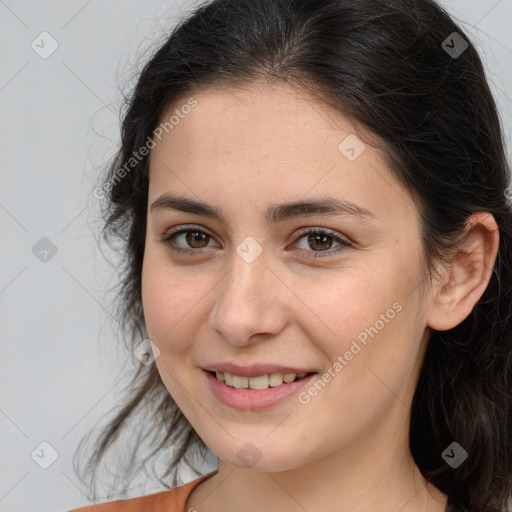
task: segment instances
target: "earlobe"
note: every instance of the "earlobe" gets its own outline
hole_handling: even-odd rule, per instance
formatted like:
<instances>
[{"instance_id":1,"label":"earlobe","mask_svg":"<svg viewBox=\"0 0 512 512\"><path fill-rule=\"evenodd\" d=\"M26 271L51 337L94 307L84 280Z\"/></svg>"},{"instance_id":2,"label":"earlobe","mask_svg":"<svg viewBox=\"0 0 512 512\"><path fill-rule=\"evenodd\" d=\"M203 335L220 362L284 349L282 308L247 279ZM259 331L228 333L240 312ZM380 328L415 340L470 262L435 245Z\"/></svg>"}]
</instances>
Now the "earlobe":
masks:
<instances>
[{"instance_id":1,"label":"earlobe","mask_svg":"<svg viewBox=\"0 0 512 512\"><path fill-rule=\"evenodd\" d=\"M499 243L499 231L494 217L489 212L478 212L469 217L466 225L464 238L450 262L446 264L440 280L433 286L432 305L426 324L433 329L441 331L450 329L458 325L469 315L484 292L491 278L497 254Z\"/></svg>"}]
</instances>

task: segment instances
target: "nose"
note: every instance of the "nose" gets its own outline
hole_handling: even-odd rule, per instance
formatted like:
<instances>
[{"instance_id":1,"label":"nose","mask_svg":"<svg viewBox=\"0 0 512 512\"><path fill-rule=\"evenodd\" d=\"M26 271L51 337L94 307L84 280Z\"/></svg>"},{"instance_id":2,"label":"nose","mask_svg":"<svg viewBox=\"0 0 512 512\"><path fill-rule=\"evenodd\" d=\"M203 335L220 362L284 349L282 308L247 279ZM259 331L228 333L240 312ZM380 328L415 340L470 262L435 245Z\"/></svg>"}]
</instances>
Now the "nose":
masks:
<instances>
[{"instance_id":1,"label":"nose","mask_svg":"<svg viewBox=\"0 0 512 512\"><path fill-rule=\"evenodd\" d=\"M231 268L215 289L216 297L210 320L212 328L226 341L232 345L243 346L253 344L258 340L267 339L276 335L283 330L286 324L286 308L280 307L284 303L290 301L289 290L270 268L264 251L255 261L247 262L235 251L233 251Z\"/></svg>"}]
</instances>

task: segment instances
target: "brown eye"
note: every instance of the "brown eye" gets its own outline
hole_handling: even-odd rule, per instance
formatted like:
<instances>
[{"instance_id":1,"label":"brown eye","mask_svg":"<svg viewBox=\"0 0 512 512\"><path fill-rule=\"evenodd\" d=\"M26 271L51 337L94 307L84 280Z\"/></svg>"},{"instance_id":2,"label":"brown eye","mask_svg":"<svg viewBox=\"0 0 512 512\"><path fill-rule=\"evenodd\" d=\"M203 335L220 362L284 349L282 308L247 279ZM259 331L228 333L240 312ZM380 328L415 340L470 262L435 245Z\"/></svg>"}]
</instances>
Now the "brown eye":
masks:
<instances>
[{"instance_id":1,"label":"brown eye","mask_svg":"<svg viewBox=\"0 0 512 512\"><path fill-rule=\"evenodd\" d=\"M207 234L199 231L187 231L185 238L186 243L190 245L190 247L195 248L201 248L205 247L204 243L206 239L206 245L207 245L209 237Z\"/></svg>"},{"instance_id":2,"label":"brown eye","mask_svg":"<svg viewBox=\"0 0 512 512\"><path fill-rule=\"evenodd\" d=\"M160 238L160 241L169 247L173 252L193 254L201 251L199 250L206 248L212 236L206 232L195 228L186 228L186 227L179 230L173 231Z\"/></svg>"},{"instance_id":3,"label":"brown eye","mask_svg":"<svg viewBox=\"0 0 512 512\"><path fill-rule=\"evenodd\" d=\"M296 245L299 240L305 239L305 247L300 248L302 252L306 253L306 257L311 257L315 258L335 255L352 246L350 242L340 237L336 232L332 232L323 228L317 228L315 229L306 229L301 231L295 240ZM200 250L207 248L210 241L213 237L208 233L202 230L191 227L183 227L181 229L171 232L160 238L161 242L168 246L171 251L178 253L185 253L191 255L197 255L204 252ZM338 247L333 250L329 250L333 245L333 243L337 243Z\"/></svg>"},{"instance_id":4,"label":"brown eye","mask_svg":"<svg viewBox=\"0 0 512 512\"><path fill-rule=\"evenodd\" d=\"M306 241L305 246L301 248L304 252L309 253L306 257L312 257L314 258L328 256L336 254L353 245L350 242L340 237L336 232L332 232L323 228L317 228L315 229L302 230L298 235L296 242L303 239ZM333 244L333 242L340 244L335 250L329 251Z\"/></svg>"},{"instance_id":5,"label":"brown eye","mask_svg":"<svg viewBox=\"0 0 512 512\"><path fill-rule=\"evenodd\" d=\"M332 244L333 236L322 233L316 233L308 235L307 241L310 247L315 248L321 251L329 249ZM331 241L329 244L329 240Z\"/></svg>"}]
</instances>

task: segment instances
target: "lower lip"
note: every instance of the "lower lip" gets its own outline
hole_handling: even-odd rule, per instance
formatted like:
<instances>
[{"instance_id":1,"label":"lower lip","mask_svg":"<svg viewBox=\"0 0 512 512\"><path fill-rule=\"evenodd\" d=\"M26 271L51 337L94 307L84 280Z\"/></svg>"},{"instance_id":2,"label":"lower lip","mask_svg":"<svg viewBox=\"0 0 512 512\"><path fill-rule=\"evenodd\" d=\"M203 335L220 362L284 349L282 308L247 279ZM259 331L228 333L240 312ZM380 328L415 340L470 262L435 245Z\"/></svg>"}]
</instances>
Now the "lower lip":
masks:
<instances>
[{"instance_id":1,"label":"lower lip","mask_svg":"<svg viewBox=\"0 0 512 512\"><path fill-rule=\"evenodd\" d=\"M298 393L300 389L312 381L318 375L315 373L291 383L284 383L281 385L261 390L241 389L233 388L220 381L214 376L204 369L208 381L212 392L217 399L226 405L235 409L248 410L256 410L270 407Z\"/></svg>"}]
</instances>

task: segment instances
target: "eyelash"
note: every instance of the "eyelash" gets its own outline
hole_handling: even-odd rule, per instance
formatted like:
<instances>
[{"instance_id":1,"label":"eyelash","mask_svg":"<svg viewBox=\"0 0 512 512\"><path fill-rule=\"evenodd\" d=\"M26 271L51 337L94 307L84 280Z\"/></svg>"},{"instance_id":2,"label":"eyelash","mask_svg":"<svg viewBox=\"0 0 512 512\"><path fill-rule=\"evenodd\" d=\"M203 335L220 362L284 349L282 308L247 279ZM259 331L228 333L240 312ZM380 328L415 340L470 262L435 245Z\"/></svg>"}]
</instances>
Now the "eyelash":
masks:
<instances>
[{"instance_id":1,"label":"eyelash","mask_svg":"<svg viewBox=\"0 0 512 512\"><path fill-rule=\"evenodd\" d=\"M293 242L294 244L309 234L322 234L327 235L340 244L337 250L317 251L304 251L309 253L312 252L313 256L306 256L309 258L314 258L330 256L339 253L353 245L346 240L336 235L333 231L323 228L306 228L300 230ZM178 230L169 232L161 237L160 241L168 247L173 252L182 254L185 253L191 255L202 250L203 249L184 249L179 247L173 246L172 242L175 237L181 234L191 232L204 234L211 238L214 238L208 232L191 226L186 226Z\"/></svg>"}]
</instances>

